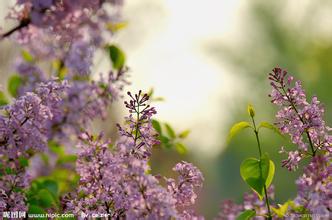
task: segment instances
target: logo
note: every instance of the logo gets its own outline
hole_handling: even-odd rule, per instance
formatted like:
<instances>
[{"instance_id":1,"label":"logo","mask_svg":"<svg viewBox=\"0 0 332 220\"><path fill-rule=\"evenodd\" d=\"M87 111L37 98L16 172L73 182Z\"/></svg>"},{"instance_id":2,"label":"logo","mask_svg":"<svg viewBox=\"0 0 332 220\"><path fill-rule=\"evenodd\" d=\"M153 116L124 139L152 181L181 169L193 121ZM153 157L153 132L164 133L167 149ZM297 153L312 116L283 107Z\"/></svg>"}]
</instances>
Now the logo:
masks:
<instances>
[{"instance_id":1,"label":"logo","mask_svg":"<svg viewBox=\"0 0 332 220\"><path fill-rule=\"evenodd\" d=\"M81 214L81 218L86 218L90 215L84 213L83 211Z\"/></svg>"}]
</instances>

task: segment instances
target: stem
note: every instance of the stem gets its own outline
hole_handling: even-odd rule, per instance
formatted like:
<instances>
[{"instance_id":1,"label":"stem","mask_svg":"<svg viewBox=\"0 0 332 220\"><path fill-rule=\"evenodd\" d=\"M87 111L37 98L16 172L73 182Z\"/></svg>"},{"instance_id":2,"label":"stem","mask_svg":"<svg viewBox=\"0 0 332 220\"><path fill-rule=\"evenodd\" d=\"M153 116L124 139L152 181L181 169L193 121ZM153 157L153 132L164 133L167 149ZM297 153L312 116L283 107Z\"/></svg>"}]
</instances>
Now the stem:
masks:
<instances>
[{"instance_id":1,"label":"stem","mask_svg":"<svg viewBox=\"0 0 332 220\"><path fill-rule=\"evenodd\" d=\"M135 138L134 140L135 146L136 148L136 144L138 137L139 123L140 113L139 109L140 105L138 101L137 108L137 112L136 110L137 116L136 123L135 134Z\"/></svg>"},{"instance_id":2,"label":"stem","mask_svg":"<svg viewBox=\"0 0 332 220\"><path fill-rule=\"evenodd\" d=\"M254 118L255 117L251 117L252 119L252 120L254 127L254 131L256 139L258 145L259 153L259 159L261 159L262 155L261 146L258 134L258 132Z\"/></svg>"},{"instance_id":3,"label":"stem","mask_svg":"<svg viewBox=\"0 0 332 220\"><path fill-rule=\"evenodd\" d=\"M30 19L23 19L18 26L17 26L5 33L1 35L0 39L3 38L9 37L11 35L15 32L29 25L30 23Z\"/></svg>"},{"instance_id":4,"label":"stem","mask_svg":"<svg viewBox=\"0 0 332 220\"><path fill-rule=\"evenodd\" d=\"M266 185L264 183L264 192L266 201L266 205L268 210L268 215L267 219L270 220L272 220L272 214L271 213L269 199L268 198Z\"/></svg>"},{"instance_id":5,"label":"stem","mask_svg":"<svg viewBox=\"0 0 332 220\"><path fill-rule=\"evenodd\" d=\"M304 120L303 119L299 113L295 105L292 101L290 97L288 95L283 85L282 87L282 91L283 89L284 94L291 105L291 106L297 114L297 115L302 123L305 124ZM314 146L313 145L312 140L308 131L307 129L306 131L305 131L309 142L312 153L313 158L314 157L316 153L316 150L314 150Z\"/></svg>"},{"instance_id":6,"label":"stem","mask_svg":"<svg viewBox=\"0 0 332 220\"><path fill-rule=\"evenodd\" d=\"M259 150L259 157L260 163L259 163L261 175L262 175L261 161L262 153L260 141L259 137L258 132L255 121L253 116L251 116L252 121L253 123L255 136L256 136L257 145ZM268 211L268 215L266 219L271 220L272 220L272 216L270 208L269 198L268 198L266 185L264 182L264 190L266 205Z\"/></svg>"}]
</instances>

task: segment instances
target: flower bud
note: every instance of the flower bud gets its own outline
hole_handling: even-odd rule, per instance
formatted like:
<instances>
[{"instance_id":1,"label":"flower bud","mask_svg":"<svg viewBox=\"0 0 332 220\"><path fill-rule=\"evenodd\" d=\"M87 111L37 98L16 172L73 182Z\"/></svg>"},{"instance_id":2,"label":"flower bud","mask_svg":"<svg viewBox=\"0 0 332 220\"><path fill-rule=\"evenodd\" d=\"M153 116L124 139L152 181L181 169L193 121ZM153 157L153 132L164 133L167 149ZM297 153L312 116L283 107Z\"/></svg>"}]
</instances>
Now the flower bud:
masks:
<instances>
[{"instance_id":1,"label":"flower bud","mask_svg":"<svg viewBox=\"0 0 332 220\"><path fill-rule=\"evenodd\" d=\"M255 112L254 108L250 103L247 108L248 113L250 117L254 117L255 116Z\"/></svg>"}]
</instances>

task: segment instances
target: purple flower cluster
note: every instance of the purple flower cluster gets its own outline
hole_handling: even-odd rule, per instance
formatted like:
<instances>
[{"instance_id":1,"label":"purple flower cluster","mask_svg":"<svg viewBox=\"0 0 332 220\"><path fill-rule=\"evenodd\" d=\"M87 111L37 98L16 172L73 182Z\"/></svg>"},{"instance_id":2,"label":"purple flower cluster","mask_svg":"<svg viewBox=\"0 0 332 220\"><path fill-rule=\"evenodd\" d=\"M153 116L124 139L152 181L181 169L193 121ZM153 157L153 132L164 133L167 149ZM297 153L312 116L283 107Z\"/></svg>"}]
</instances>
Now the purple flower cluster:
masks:
<instances>
[{"instance_id":1,"label":"purple flower cluster","mask_svg":"<svg viewBox=\"0 0 332 220\"><path fill-rule=\"evenodd\" d=\"M74 136L76 137L80 132L90 124L92 120L98 117L102 118L106 118L107 109L113 101L117 99L121 96L121 92L124 86L129 83L126 80L126 69L122 69L116 72L110 71L107 77L100 77L100 79L96 81L83 79L83 80L68 78L69 83L68 84L57 109L57 114L54 114L50 123L49 124L49 133L48 137L64 144ZM16 69L22 80L22 84L19 89L19 95L22 95L26 92L31 92L36 90L37 85L41 82L45 83L52 82L52 79L48 79L43 73L35 64L23 61L22 60Z\"/></svg>"},{"instance_id":2,"label":"purple flower cluster","mask_svg":"<svg viewBox=\"0 0 332 220\"><path fill-rule=\"evenodd\" d=\"M2 37L7 37L15 33L15 40L23 45L28 52L34 57L35 62L31 63L20 60L16 66L17 72L24 76L31 83L30 88L34 88L34 83L38 83L47 80L47 75L37 66L38 62L53 61L59 62L61 67L66 70L66 78L69 80L82 77L89 77L95 50L99 48L103 48L113 34L112 31L105 31L107 26L119 22L120 11L122 3L118 1L103 0L93 1L82 0L78 1L72 1L48 0L44 1L38 0L17 0L16 4L8 17L21 22L17 27L3 34ZM112 10L106 10L106 5L111 5ZM52 75L58 77L57 69Z\"/></svg>"},{"instance_id":3,"label":"purple flower cluster","mask_svg":"<svg viewBox=\"0 0 332 220\"><path fill-rule=\"evenodd\" d=\"M17 92L17 98L13 103L1 109L0 126L0 211L26 210L27 205L24 191L29 187L30 173L19 163L20 159L29 160L40 151L48 154L47 143L51 140L68 147L75 143L77 135L90 124L92 120L98 117L105 117L109 104L121 96L121 91L126 83L126 68L109 72L106 77L100 77L98 81L91 80L91 69L94 52L97 48L103 46L105 34L103 32L105 25L110 22L117 21L118 16L110 15L102 5L110 1L67 1L49 0L45 1L33 0L18 0L9 17L19 21L19 25L1 36L7 37L15 33L14 39L25 46L26 52L15 64L15 70L19 75L21 84ZM44 71L45 61L55 61L60 64L48 73ZM53 79L58 76L65 79L63 82ZM111 4L118 4L112 0ZM48 155L54 159L54 155ZM39 167L42 163L37 163Z\"/></svg>"},{"instance_id":4,"label":"purple flower cluster","mask_svg":"<svg viewBox=\"0 0 332 220\"><path fill-rule=\"evenodd\" d=\"M90 71L90 68L92 64L92 61L94 49L89 43L82 41L77 41L79 42L75 42L72 44L70 49L64 60L65 60L64 65L69 69L70 75L89 75Z\"/></svg>"},{"instance_id":5,"label":"purple flower cluster","mask_svg":"<svg viewBox=\"0 0 332 220\"><path fill-rule=\"evenodd\" d=\"M3 174L0 178L0 212L9 211L7 210L14 211L27 211L27 208L25 195L22 189L26 188L29 184L28 182L29 178L25 173L20 171L16 171L15 173L5 174ZM3 168L1 168L1 173L3 172ZM16 170L16 167L12 168Z\"/></svg>"},{"instance_id":6,"label":"purple flower cluster","mask_svg":"<svg viewBox=\"0 0 332 220\"><path fill-rule=\"evenodd\" d=\"M152 127L151 118L156 112L155 108L147 104L149 97L147 94L142 94L142 91L141 91L133 96L129 91L128 94L132 100L124 103L128 109L130 114L126 119L126 123L127 127L123 128L118 124L119 131L121 135L118 146L122 152L130 152L138 158L148 158L151 153L151 149L153 145L159 144L159 142L156 138L157 134Z\"/></svg>"},{"instance_id":7,"label":"purple flower cluster","mask_svg":"<svg viewBox=\"0 0 332 220\"><path fill-rule=\"evenodd\" d=\"M220 211L216 219L217 220L235 220L239 214L243 211L243 205L236 204L234 201L227 199L229 200L225 200L221 203L220 210Z\"/></svg>"},{"instance_id":8,"label":"purple flower cluster","mask_svg":"<svg viewBox=\"0 0 332 220\"><path fill-rule=\"evenodd\" d=\"M177 164L173 169L173 171L176 171L179 175L178 179L176 182L174 179L170 179L172 178L167 179L167 183L169 191L173 194L177 201L177 205L181 207L182 206L184 207L193 205L194 204L196 199L197 199L197 195L195 191L195 188L201 188L204 180L202 173L194 166L190 163L184 161L182 162Z\"/></svg>"},{"instance_id":9,"label":"purple flower cluster","mask_svg":"<svg viewBox=\"0 0 332 220\"><path fill-rule=\"evenodd\" d=\"M295 199L295 203L302 206L308 210L313 214L325 219L329 219L332 217L331 213L332 207L332 183L331 179L332 175L332 170L331 159L320 155L315 157L314 157L310 164L304 169L304 173L296 182L298 189L298 194Z\"/></svg>"},{"instance_id":10,"label":"purple flower cluster","mask_svg":"<svg viewBox=\"0 0 332 220\"><path fill-rule=\"evenodd\" d=\"M93 137L87 134L80 135L85 142L78 146L82 149L77 162L77 171L80 175L80 179L79 188L76 194L69 195L71 199L67 202L67 210L72 212L78 214L82 211L87 214L96 212L111 213L113 218L125 217L128 219L168 219L176 216L175 201L170 194L168 194L167 190L160 186L157 178L146 172L150 169L146 161L138 159L131 154L124 155L120 152L112 152L110 148L110 143L102 142L99 136L95 141Z\"/></svg>"},{"instance_id":11,"label":"purple flower cluster","mask_svg":"<svg viewBox=\"0 0 332 220\"><path fill-rule=\"evenodd\" d=\"M286 80L287 72L277 66L269 76L273 90L271 94L272 102L281 107L276 117L278 120L277 124L282 132L290 135L292 142L298 146L298 150L294 151L288 152L288 159L282 162L283 166L286 166L289 170L293 170L297 168L300 160L307 156L311 157L310 163L304 167L304 171L303 175L299 177L296 183L298 187L298 194L294 201L296 205L305 209L316 218L323 219L331 219L330 215L332 207L332 178L331 155L332 137L329 133L331 129L326 125L323 119L324 110L317 97L313 97L311 102L307 102L305 93L301 85L300 81L295 82L294 87L291 87L293 79L290 75ZM289 214L302 214L290 208ZM287 152L284 148L280 152Z\"/></svg>"},{"instance_id":12,"label":"purple flower cluster","mask_svg":"<svg viewBox=\"0 0 332 220\"><path fill-rule=\"evenodd\" d=\"M54 80L47 83L42 83L37 86L35 93L29 92L13 101L13 104L6 106L2 109L3 113L0 117L0 194L0 211L22 211L26 210L25 197L23 190L28 186L29 177L26 173L25 168L21 165L20 160L28 158L36 152L45 151L48 139L47 136L48 132L47 127L53 117L57 114L59 103L61 100L61 96L66 87L65 82L60 83Z\"/></svg>"},{"instance_id":13,"label":"purple flower cluster","mask_svg":"<svg viewBox=\"0 0 332 220\"><path fill-rule=\"evenodd\" d=\"M95 1L79 0L81 1L57 0L17 0L8 17L19 22L18 26L0 35L0 39L6 37L13 35L15 41L23 45L29 53L30 53L38 60L47 61L52 61L57 60L64 64L70 75L89 75L95 50L105 46L114 33L105 27L120 22L120 10L122 5L122 1L99 0ZM107 10L107 5L111 6L112 10Z\"/></svg>"},{"instance_id":14,"label":"purple flower cluster","mask_svg":"<svg viewBox=\"0 0 332 220\"><path fill-rule=\"evenodd\" d=\"M89 35L93 38L99 39L101 36L93 35L99 32L94 29L101 28L106 23L115 19L114 15L109 15L103 8L103 4L107 3L113 5L115 9L123 3L116 1L108 1L100 0L94 1L82 0L78 1L42 0L17 0L15 7L14 6L8 17L16 20L20 23L17 27L3 34L3 38L9 36L15 32L20 30L19 40L24 43L26 43L32 39L44 38L52 35L56 43L66 43L81 39Z\"/></svg>"},{"instance_id":15,"label":"purple flower cluster","mask_svg":"<svg viewBox=\"0 0 332 220\"><path fill-rule=\"evenodd\" d=\"M241 204L237 204L231 200L226 200L222 202L221 206L221 210L218 216L217 216L216 220L235 220L240 214L246 210L255 210L256 214L256 216L252 219L265 219L264 216L266 216L268 213L264 200L260 200L256 193L250 192L252 193L245 193L243 199L243 203ZM274 199L274 188L272 184L269 188L267 193L270 199Z\"/></svg>"},{"instance_id":16,"label":"purple flower cluster","mask_svg":"<svg viewBox=\"0 0 332 220\"><path fill-rule=\"evenodd\" d=\"M15 68L20 77L21 83L16 101L3 109L5 115L0 117L1 167L0 184L1 188L0 205L1 210L26 210L26 199L23 191L28 187L29 177L25 169L19 161L29 159L37 152L45 150L49 140L65 146L76 145L77 135L87 128L90 122L97 117L106 117L106 111L111 102L121 96L122 88L129 83L125 80L127 69L122 67L115 72L110 71L107 77L102 77L97 81L92 80L91 68L95 50L103 47L113 33L105 28L119 22L119 10L123 4L122 0L79 1L41 0L18 0L8 17L19 21L18 26L7 32L3 33L1 37L7 37L13 35L15 40L25 47L28 57L17 61ZM167 178L167 187L162 186L160 179L150 174L149 159L152 147L159 143L150 119L157 112L147 104L149 97L141 92L134 95L128 93L131 100L125 104L130 114L126 119L125 126L119 126L120 139L114 144L102 141L102 136L97 137L84 133L79 136L78 155L76 170L80 177L78 189L62 198L64 209L78 215L82 211L88 214L99 212L112 214L112 218L140 219L201 219L188 207L195 203L197 197L196 190L202 187L203 177L201 172L190 163L182 162L176 165L174 169L179 175L177 180ZM58 62L58 66L47 74L41 66L46 61ZM68 85L55 82L52 77L64 78L69 81ZM105 4L110 4L113 8L109 11ZM76 141L71 142L73 136Z\"/></svg>"},{"instance_id":17,"label":"purple flower cluster","mask_svg":"<svg viewBox=\"0 0 332 220\"><path fill-rule=\"evenodd\" d=\"M94 81L91 71L95 51L100 48L104 49L106 43L112 35L112 31L105 31L107 26L119 22L122 1L99 0L93 1L82 0L78 1L43 0L17 0L8 17L20 22L17 27L3 34L2 37L15 36L15 40L24 46L30 59L19 59L15 66L15 70L20 76L23 82L19 89L19 97L26 92L33 92L39 83L46 83L54 77L64 78L69 81L69 85L62 99L58 113L52 117L52 121L48 126L48 138L62 143L66 145L70 145L68 141L77 136L82 130L88 126L93 119L106 116L107 109L112 101L118 98L124 85L129 83L125 80L127 68L122 68L118 70L109 72L106 76ZM49 73L45 72L42 66L46 61L59 63Z\"/></svg>"},{"instance_id":18,"label":"purple flower cluster","mask_svg":"<svg viewBox=\"0 0 332 220\"><path fill-rule=\"evenodd\" d=\"M296 169L300 160L307 156L315 156L318 150L327 151L331 151L332 136L328 133L330 129L326 125L323 119L324 114L324 110L321 104L315 96L312 98L311 102L308 102L300 81L296 81L294 85L293 84L294 80L292 76L287 76L287 71L277 67L268 75L273 89L270 95L273 103L280 107L280 109L276 115L277 119L276 123L280 129L282 133L290 135L292 142L298 146L298 150L289 152L288 159L283 161L283 166L287 167L290 171ZM286 152L283 148L281 152Z\"/></svg>"},{"instance_id":19,"label":"purple flower cluster","mask_svg":"<svg viewBox=\"0 0 332 220\"><path fill-rule=\"evenodd\" d=\"M197 196L193 189L202 186L203 177L200 171L190 163L182 162L176 165L174 169L179 173L178 183L174 180L168 179L168 183L173 183L166 188L162 186L158 178L149 173L150 169L148 163L150 148L157 143L156 137L151 126L151 122L150 117L155 113L155 109L146 104L149 98L146 94L139 93L135 95L128 93L131 99L126 105L129 110L131 115L125 120L128 124L128 128L124 129L119 126L121 136L118 142L114 146L109 142L103 142L100 136L96 138L86 133L80 135L82 142L79 146L81 150L78 156L77 165L77 171L80 176L79 188L76 193L71 194L63 200L66 201L66 210L77 214L81 211L88 213L94 213L97 211L111 213L113 218L140 219L168 219L172 218L181 219L198 219L191 210L185 210L184 208L194 203ZM136 121L133 117L132 114L137 114Z\"/></svg>"},{"instance_id":20,"label":"purple flower cluster","mask_svg":"<svg viewBox=\"0 0 332 220\"><path fill-rule=\"evenodd\" d=\"M20 96L21 95L25 94L24 93L33 91L36 87L38 83L47 81L47 76L45 72L41 70L38 66L31 62L26 62L26 61L22 59L18 59L15 64L14 71L18 74L24 79L24 84L25 86L20 87L18 92Z\"/></svg>"},{"instance_id":21,"label":"purple flower cluster","mask_svg":"<svg viewBox=\"0 0 332 220\"><path fill-rule=\"evenodd\" d=\"M35 93L29 92L15 100L12 105L5 106L3 110L4 114L0 116L0 142L1 146L0 153L0 157L13 158L17 158L21 156L25 156L30 151L40 151L44 149L46 145L48 132L46 128L58 111L59 103L61 100L61 95L67 86L65 82L60 83L55 81L50 81L47 83L41 83L36 89Z\"/></svg>"},{"instance_id":22,"label":"purple flower cluster","mask_svg":"<svg viewBox=\"0 0 332 220\"><path fill-rule=\"evenodd\" d=\"M184 161L180 162L172 169L179 174L177 181L171 178L166 178L168 190L173 196L175 198L178 211L182 211L180 214L180 218L185 219L203 219L203 216L197 216L192 209L185 209L195 204L196 198L197 200L197 195L196 190L201 189L204 179L202 174L199 169L192 164Z\"/></svg>"}]
</instances>

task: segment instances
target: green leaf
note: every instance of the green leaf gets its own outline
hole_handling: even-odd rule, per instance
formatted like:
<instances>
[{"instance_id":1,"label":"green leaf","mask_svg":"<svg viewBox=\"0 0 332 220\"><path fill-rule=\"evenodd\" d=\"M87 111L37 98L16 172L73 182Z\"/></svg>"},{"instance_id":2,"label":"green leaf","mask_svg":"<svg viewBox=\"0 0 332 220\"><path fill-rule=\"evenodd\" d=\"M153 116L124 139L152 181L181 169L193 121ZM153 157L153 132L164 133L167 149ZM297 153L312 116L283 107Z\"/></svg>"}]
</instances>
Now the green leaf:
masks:
<instances>
[{"instance_id":1,"label":"green leaf","mask_svg":"<svg viewBox=\"0 0 332 220\"><path fill-rule=\"evenodd\" d=\"M244 211L240 214L237 216L236 220L248 220L256 215L256 211L254 210L246 210Z\"/></svg>"},{"instance_id":2,"label":"green leaf","mask_svg":"<svg viewBox=\"0 0 332 220\"><path fill-rule=\"evenodd\" d=\"M8 92L14 97L18 96L17 95L18 90L22 83L22 80L20 76L18 75L14 75L10 77L8 81Z\"/></svg>"},{"instance_id":3,"label":"green leaf","mask_svg":"<svg viewBox=\"0 0 332 220\"><path fill-rule=\"evenodd\" d=\"M69 191L76 187L79 180L79 175L78 175L74 172L66 169L58 168L56 169L55 169L51 175L55 180L57 180L59 194L61 194Z\"/></svg>"},{"instance_id":4,"label":"green leaf","mask_svg":"<svg viewBox=\"0 0 332 220\"><path fill-rule=\"evenodd\" d=\"M49 179L45 180L43 183L43 187L47 189L48 191L52 193L54 197L57 197L59 192L59 190L58 183L56 181Z\"/></svg>"},{"instance_id":5,"label":"green leaf","mask_svg":"<svg viewBox=\"0 0 332 220\"><path fill-rule=\"evenodd\" d=\"M60 159L57 160L57 164L71 163L76 162L77 158L77 156L75 155L64 155L58 158Z\"/></svg>"},{"instance_id":6,"label":"green leaf","mask_svg":"<svg viewBox=\"0 0 332 220\"><path fill-rule=\"evenodd\" d=\"M31 63L32 61L33 63L34 59L32 55L27 51L26 50L22 50L21 53L22 58L27 62Z\"/></svg>"},{"instance_id":7,"label":"green leaf","mask_svg":"<svg viewBox=\"0 0 332 220\"><path fill-rule=\"evenodd\" d=\"M170 138L175 139L176 137L175 131L173 129L169 124L165 123L165 127L168 135L169 135Z\"/></svg>"},{"instance_id":8,"label":"green leaf","mask_svg":"<svg viewBox=\"0 0 332 220\"><path fill-rule=\"evenodd\" d=\"M20 158L19 156L19 162L22 167L26 167L29 166L29 160L26 158L21 156Z\"/></svg>"},{"instance_id":9,"label":"green leaf","mask_svg":"<svg viewBox=\"0 0 332 220\"><path fill-rule=\"evenodd\" d=\"M187 147L183 144L179 142L175 144L175 147L178 153L181 154L186 154L187 152Z\"/></svg>"},{"instance_id":10,"label":"green leaf","mask_svg":"<svg viewBox=\"0 0 332 220\"><path fill-rule=\"evenodd\" d=\"M106 24L106 28L114 33L115 32L116 32L126 27L127 26L127 22L110 22Z\"/></svg>"},{"instance_id":11,"label":"green leaf","mask_svg":"<svg viewBox=\"0 0 332 220\"><path fill-rule=\"evenodd\" d=\"M250 103L247 108L248 113L250 117L254 117L255 115L255 109L254 108Z\"/></svg>"},{"instance_id":12,"label":"green leaf","mask_svg":"<svg viewBox=\"0 0 332 220\"><path fill-rule=\"evenodd\" d=\"M186 131L182 131L179 135L179 138L183 139L187 137L190 133L190 130L184 130Z\"/></svg>"},{"instance_id":13,"label":"green leaf","mask_svg":"<svg viewBox=\"0 0 332 220\"><path fill-rule=\"evenodd\" d=\"M5 168L5 173L9 175L14 174L15 174L14 170L12 168L8 167Z\"/></svg>"},{"instance_id":14,"label":"green leaf","mask_svg":"<svg viewBox=\"0 0 332 220\"><path fill-rule=\"evenodd\" d=\"M168 137L161 135L159 138L161 142L161 143L167 145L165 144L169 144L170 141Z\"/></svg>"},{"instance_id":15,"label":"green leaf","mask_svg":"<svg viewBox=\"0 0 332 220\"><path fill-rule=\"evenodd\" d=\"M306 214L310 214L310 211L301 205L299 205L295 204L295 202L291 200L289 201L288 202L289 206L291 209L293 211L297 213ZM302 220L311 220L310 215L305 215L306 216L300 219Z\"/></svg>"},{"instance_id":16,"label":"green leaf","mask_svg":"<svg viewBox=\"0 0 332 220\"><path fill-rule=\"evenodd\" d=\"M159 122L159 121L153 119L152 121L152 125L155 130L160 134L162 134L161 126Z\"/></svg>"},{"instance_id":17,"label":"green leaf","mask_svg":"<svg viewBox=\"0 0 332 220\"><path fill-rule=\"evenodd\" d=\"M51 140L51 141L48 142L48 144L50 151L58 155L58 156L62 156L65 155L65 151L63 147L56 142Z\"/></svg>"},{"instance_id":18,"label":"green leaf","mask_svg":"<svg viewBox=\"0 0 332 220\"><path fill-rule=\"evenodd\" d=\"M272 211L280 218L284 218L287 211L288 211L288 206L289 208L290 203L288 200L287 202L281 205L282 204L278 204L278 207L280 208L271 207Z\"/></svg>"},{"instance_id":19,"label":"green leaf","mask_svg":"<svg viewBox=\"0 0 332 220\"><path fill-rule=\"evenodd\" d=\"M268 122L261 122L258 128L259 131L260 128L264 128L269 129L281 136L283 137L283 135L278 128L274 125Z\"/></svg>"},{"instance_id":20,"label":"green leaf","mask_svg":"<svg viewBox=\"0 0 332 220\"><path fill-rule=\"evenodd\" d=\"M271 184L273 180L275 172L275 165L273 161L271 160L269 160L270 165L269 166L269 171L268 176L265 183L266 187L267 190L268 188Z\"/></svg>"},{"instance_id":21,"label":"green leaf","mask_svg":"<svg viewBox=\"0 0 332 220\"><path fill-rule=\"evenodd\" d=\"M244 121L237 123L233 125L233 126L230 130L229 134L228 135L227 141L228 143L232 140L234 136L238 134L239 132L246 128L247 128L251 127L250 123L245 121Z\"/></svg>"},{"instance_id":22,"label":"green leaf","mask_svg":"<svg viewBox=\"0 0 332 220\"><path fill-rule=\"evenodd\" d=\"M264 186L267 180L269 173L270 162L266 155L264 156L259 160L255 158L249 158L243 161L240 168L240 172L241 176L246 183L256 192L260 199L262 199L264 194Z\"/></svg>"},{"instance_id":23,"label":"green leaf","mask_svg":"<svg viewBox=\"0 0 332 220\"><path fill-rule=\"evenodd\" d=\"M55 60L52 62L52 66L56 73L56 76L61 80L62 80L66 77L68 70L64 65L63 61L59 60Z\"/></svg>"},{"instance_id":24,"label":"green leaf","mask_svg":"<svg viewBox=\"0 0 332 220\"><path fill-rule=\"evenodd\" d=\"M51 193L46 189L42 189L38 192L37 197L39 201L39 203L42 207L47 208L51 207L53 204L57 204L55 202L55 200Z\"/></svg>"},{"instance_id":25,"label":"green leaf","mask_svg":"<svg viewBox=\"0 0 332 220\"><path fill-rule=\"evenodd\" d=\"M5 95L4 92L0 91L0 106L3 106L8 104L9 103L8 100Z\"/></svg>"},{"instance_id":26,"label":"green leaf","mask_svg":"<svg viewBox=\"0 0 332 220\"><path fill-rule=\"evenodd\" d=\"M112 61L113 68L117 70L121 69L124 65L125 63L125 55L123 51L118 47L114 45L109 45L107 47L111 61Z\"/></svg>"},{"instance_id":27,"label":"green leaf","mask_svg":"<svg viewBox=\"0 0 332 220\"><path fill-rule=\"evenodd\" d=\"M165 98L161 97L153 97L151 100L151 101L156 102L160 102L165 101Z\"/></svg>"},{"instance_id":28,"label":"green leaf","mask_svg":"<svg viewBox=\"0 0 332 220\"><path fill-rule=\"evenodd\" d=\"M154 88L150 88L148 92L147 91L147 95L151 98L153 96L154 92Z\"/></svg>"}]
</instances>

